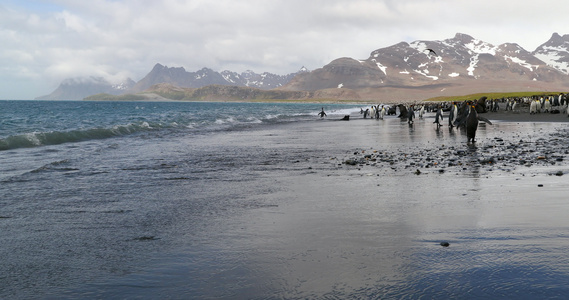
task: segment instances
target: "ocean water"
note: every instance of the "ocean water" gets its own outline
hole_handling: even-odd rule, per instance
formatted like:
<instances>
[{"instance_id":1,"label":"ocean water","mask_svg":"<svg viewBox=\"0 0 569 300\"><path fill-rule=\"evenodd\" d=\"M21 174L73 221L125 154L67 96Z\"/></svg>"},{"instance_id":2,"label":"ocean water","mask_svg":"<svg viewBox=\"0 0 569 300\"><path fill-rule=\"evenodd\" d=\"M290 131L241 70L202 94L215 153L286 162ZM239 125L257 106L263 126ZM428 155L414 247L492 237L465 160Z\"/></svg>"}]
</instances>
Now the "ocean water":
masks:
<instances>
[{"instance_id":1,"label":"ocean water","mask_svg":"<svg viewBox=\"0 0 569 300\"><path fill-rule=\"evenodd\" d=\"M465 137L458 130L434 130L431 116L410 126L392 116L381 121L362 118L357 105L309 104L0 101L0 298L5 299L388 299L450 298L455 299L529 299L564 298L569 292L569 227L566 176L550 175L560 171L569 174L566 159L551 165L453 168L442 174L424 169L420 176L405 168L403 161L385 169L373 165L349 166L341 163L356 152L415 153L428 149L465 148ZM568 129L561 124L494 122L493 126L480 126L478 134L479 146L471 154L482 158L496 137L508 142L556 139L559 146L564 141L554 133ZM316 116L323 105L328 115L325 119ZM347 114L352 116L349 122L337 121ZM450 242L450 247L440 247L440 241Z\"/></svg>"},{"instance_id":2,"label":"ocean water","mask_svg":"<svg viewBox=\"0 0 569 300\"><path fill-rule=\"evenodd\" d=\"M134 272L151 259L184 237L201 231L211 219L221 218L235 204L230 204L250 192L241 182L252 181L250 171L242 166L261 164L266 154L252 145L241 149L223 138L237 134L294 122L314 121L323 105L305 104L283 104L138 102L0 101L0 254L3 258L0 269L0 298L58 298L67 290L112 276L120 276ZM349 105L325 105L329 118L338 118L360 109ZM131 295L144 298L144 282L140 282L141 290ZM178 226L183 227L183 232L170 233ZM180 235L173 240L164 235Z\"/></svg>"},{"instance_id":3,"label":"ocean water","mask_svg":"<svg viewBox=\"0 0 569 300\"><path fill-rule=\"evenodd\" d=\"M244 128L262 124L271 124L311 119L320 111L323 105L313 104L271 104L192 102L179 103L171 102L123 102L23 101L2 101L0 108L0 150L5 151L20 148L28 148L126 136L134 134L147 134L151 132L159 132L155 135L167 135L177 131L186 134L201 134L214 131ZM360 110L351 105L327 105L330 116L348 114Z\"/></svg>"}]
</instances>

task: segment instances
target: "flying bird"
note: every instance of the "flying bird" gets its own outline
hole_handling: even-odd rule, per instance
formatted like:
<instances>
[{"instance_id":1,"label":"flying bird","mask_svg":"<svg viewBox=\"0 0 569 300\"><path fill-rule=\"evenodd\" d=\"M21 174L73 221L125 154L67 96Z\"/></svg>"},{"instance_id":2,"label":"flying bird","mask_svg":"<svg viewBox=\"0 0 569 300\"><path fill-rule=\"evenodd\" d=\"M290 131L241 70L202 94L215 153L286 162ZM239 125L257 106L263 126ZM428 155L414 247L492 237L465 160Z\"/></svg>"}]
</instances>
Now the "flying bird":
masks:
<instances>
[{"instance_id":1,"label":"flying bird","mask_svg":"<svg viewBox=\"0 0 569 300\"><path fill-rule=\"evenodd\" d=\"M434 50L429 48L425 49L429 51L429 54L433 53L435 56L438 56Z\"/></svg>"}]
</instances>

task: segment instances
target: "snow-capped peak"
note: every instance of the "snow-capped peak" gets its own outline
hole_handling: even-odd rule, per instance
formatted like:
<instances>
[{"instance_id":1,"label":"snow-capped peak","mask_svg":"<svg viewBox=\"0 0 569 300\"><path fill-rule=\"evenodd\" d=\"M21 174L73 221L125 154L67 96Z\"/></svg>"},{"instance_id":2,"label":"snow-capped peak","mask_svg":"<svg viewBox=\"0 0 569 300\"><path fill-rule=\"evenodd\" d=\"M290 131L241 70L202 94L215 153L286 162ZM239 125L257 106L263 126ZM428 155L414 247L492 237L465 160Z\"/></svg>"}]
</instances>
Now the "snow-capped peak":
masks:
<instances>
[{"instance_id":1,"label":"snow-capped peak","mask_svg":"<svg viewBox=\"0 0 569 300\"><path fill-rule=\"evenodd\" d=\"M569 75L569 35L565 35L561 36L555 32L550 39L545 43L537 48L533 53L533 55L544 62L549 66L561 71L565 74Z\"/></svg>"},{"instance_id":2,"label":"snow-capped peak","mask_svg":"<svg viewBox=\"0 0 569 300\"><path fill-rule=\"evenodd\" d=\"M491 44L482 41L477 39L473 39L470 43L465 44L465 47L471 51L475 54L487 54L496 55L496 47Z\"/></svg>"}]
</instances>

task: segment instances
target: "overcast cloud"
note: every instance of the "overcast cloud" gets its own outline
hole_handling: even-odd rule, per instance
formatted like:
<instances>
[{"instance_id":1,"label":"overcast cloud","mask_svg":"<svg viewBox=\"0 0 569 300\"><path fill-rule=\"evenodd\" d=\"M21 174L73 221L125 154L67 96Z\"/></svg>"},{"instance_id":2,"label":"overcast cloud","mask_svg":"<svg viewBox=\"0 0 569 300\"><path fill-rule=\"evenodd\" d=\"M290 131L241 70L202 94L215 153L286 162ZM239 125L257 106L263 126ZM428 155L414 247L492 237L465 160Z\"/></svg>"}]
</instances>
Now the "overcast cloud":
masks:
<instances>
[{"instance_id":1,"label":"overcast cloud","mask_svg":"<svg viewBox=\"0 0 569 300\"><path fill-rule=\"evenodd\" d=\"M146 75L156 63L193 71L206 67L218 71L229 70L239 72L247 70L285 74L298 71L303 65L312 70L321 67L338 57L367 58L371 51L404 41L448 39L459 32L496 45L515 41L528 51L532 51L550 38L553 33L566 34L569 4L566 0L540 1L481 0L477 1L445 0L218 0L93 0L87 1L65 0L39 1L4 0L0 5L0 99L30 99L51 93L63 79L86 76L101 76L113 81L128 77L137 81Z\"/></svg>"}]
</instances>

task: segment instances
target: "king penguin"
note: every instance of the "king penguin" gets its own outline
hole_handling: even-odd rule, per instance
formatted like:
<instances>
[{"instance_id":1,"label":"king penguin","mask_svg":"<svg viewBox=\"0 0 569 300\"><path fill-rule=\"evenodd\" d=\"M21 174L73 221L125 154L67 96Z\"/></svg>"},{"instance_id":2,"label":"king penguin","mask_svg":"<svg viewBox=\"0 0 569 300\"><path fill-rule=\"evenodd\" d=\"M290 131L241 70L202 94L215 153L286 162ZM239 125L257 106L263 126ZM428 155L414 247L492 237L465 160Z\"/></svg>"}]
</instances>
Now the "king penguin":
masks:
<instances>
[{"instance_id":1,"label":"king penguin","mask_svg":"<svg viewBox=\"0 0 569 300\"><path fill-rule=\"evenodd\" d=\"M415 118L414 107L415 106L411 105L410 106L408 110L408 124L413 124L414 121L412 120Z\"/></svg>"},{"instance_id":2,"label":"king penguin","mask_svg":"<svg viewBox=\"0 0 569 300\"><path fill-rule=\"evenodd\" d=\"M443 120L443 116L441 107L439 106L435 109L437 109L436 113L435 120L433 123L437 124L437 129L443 125L439 122Z\"/></svg>"},{"instance_id":3,"label":"king penguin","mask_svg":"<svg viewBox=\"0 0 569 300\"><path fill-rule=\"evenodd\" d=\"M491 125L493 124L487 119L479 116L474 105L469 106L469 112L467 117L466 120L466 125L467 143L471 143L469 142L475 143L475 139L476 133L478 127L479 121L483 121Z\"/></svg>"},{"instance_id":4,"label":"king penguin","mask_svg":"<svg viewBox=\"0 0 569 300\"><path fill-rule=\"evenodd\" d=\"M454 127L454 124L456 121L458 113L458 109L455 103L456 102L452 102L448 118L449 126L450 128Z\"/></svg>"}]
</instances>

